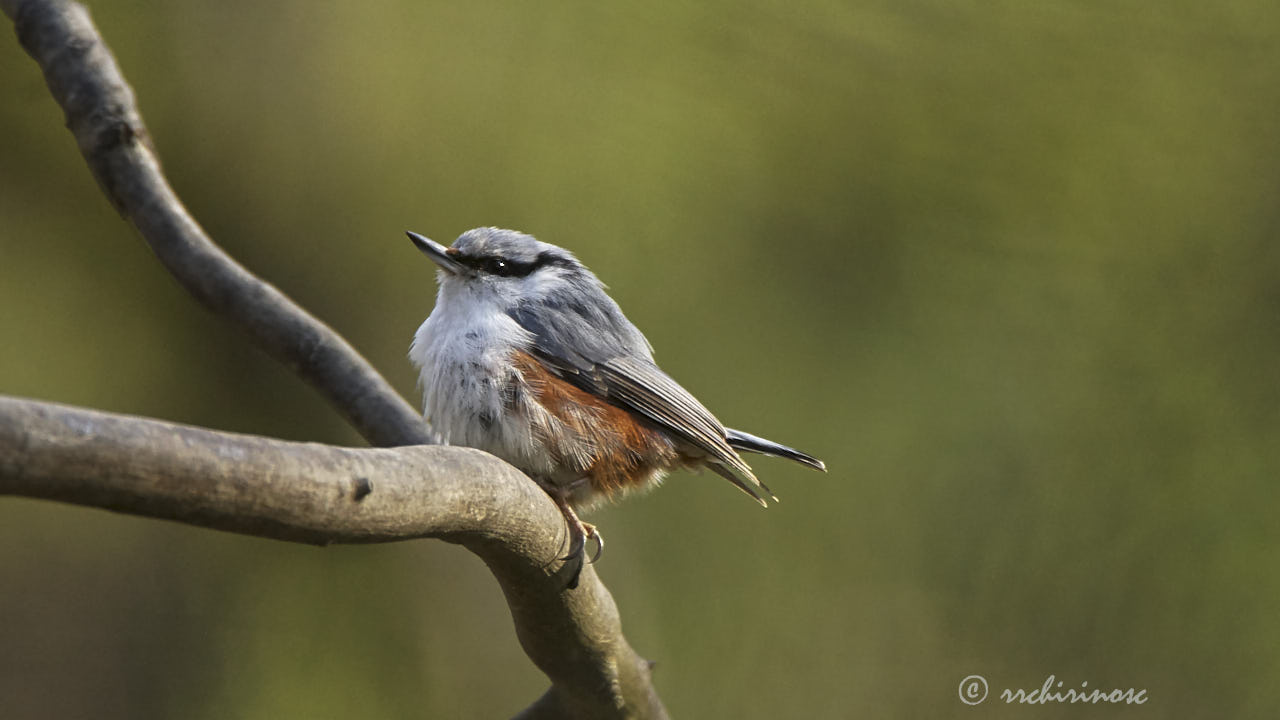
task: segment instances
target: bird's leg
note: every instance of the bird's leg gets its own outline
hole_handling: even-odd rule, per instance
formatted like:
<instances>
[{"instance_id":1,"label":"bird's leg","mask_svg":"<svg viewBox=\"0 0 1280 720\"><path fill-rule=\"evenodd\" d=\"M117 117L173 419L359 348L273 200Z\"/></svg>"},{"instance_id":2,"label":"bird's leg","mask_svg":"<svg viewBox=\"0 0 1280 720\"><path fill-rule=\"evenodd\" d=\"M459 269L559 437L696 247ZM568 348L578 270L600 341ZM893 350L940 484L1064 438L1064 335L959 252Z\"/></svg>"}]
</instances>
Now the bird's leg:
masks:
<instances>
[{"instance_id":1,"label":"bird's leg","mask_svg":"<svg viewBox=\"0 0 1280 720\"><path fill-rule=\"evenodd\" d=\"M567 502L567 498L572 496L581 486L589 484L589 480L584 477L569 484L562 492L564 500L557 500L557 504L561 506L562 512L571 526L576 524L581 534L581 544L579 548L579 553L584 549L586 540L591 539L596 541L596 551L587 562L594 564L602 554L604 545L603 538L595 525L580 520L573 509Z\"/></svg>"},{"instance_id":2,"label":"bird's leg","mask_svg":"<svg viewBox=\"0 0 1280 720\"><path fill-rule=\"evenodd\" d=\"M594 540L597 546L596 550L586 562L595 563L603 552L603 538L595 525L579 519L574 509L563 499L557 497L556 501L569 526L571 541L569 556L573 557L584 554L586 540Z\"/></svg>"},{"instance_id":3,"label":"bird's leg","mask_svg":"<svg viewBox=\"0 0 1280 720\"><path fill-rule=\"evenodd\" d=\"M565 519L569 535L569 546L567 555L563 559L567 565L573 564L572 575L568 584L569 589L577 587L584 561L594 563L601 555L603 548L602 536L594 525L581 521L568 499L572 493L572 487L564 488L539 480L537 481L554 501ZM595 539L598 548L589 561L585 560L585 547L588 539Z\"/></svg>"}]
</instances>

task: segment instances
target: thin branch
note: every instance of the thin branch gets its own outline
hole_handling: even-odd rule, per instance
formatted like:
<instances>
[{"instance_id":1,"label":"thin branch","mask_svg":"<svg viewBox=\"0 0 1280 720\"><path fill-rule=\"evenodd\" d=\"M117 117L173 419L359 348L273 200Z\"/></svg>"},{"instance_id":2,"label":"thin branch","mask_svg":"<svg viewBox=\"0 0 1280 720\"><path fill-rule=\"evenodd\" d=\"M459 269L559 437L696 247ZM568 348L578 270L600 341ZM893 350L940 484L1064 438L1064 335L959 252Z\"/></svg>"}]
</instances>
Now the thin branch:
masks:
<instances>
[{"instance_id":1,"label":"thin branch","mask_svg":"<svg viewBox=\"0 0 1280 720\"><path fill-rule=\"evenodd\" d=\"M577 590L566 590L561 560L563 523L553 504L530 480L494 457L462 448L349 449L255 438L0 396L0 493L55 500L275 539L313 543L386 541L432 536L463 545L484 559L504 590L523 649L554 684L521 717L666 718L650 679L649 665L625 642L613 600L590 566L584 570ZM0 0L0 9L13 19L21 44L38 63L94 176L117 210L136 227L164 265L205 306L248 330L255 342L311 383L375 446L419 445L430 441L422 418L340 336L230 258L206 236L167 184L132 93L83 6L63 0Z\"/></svg>"},{"instance_id":2,"label":"thin branch","mask_svg":"<svg viewBox=\"0 0 1280 720\"><path fill-rule=\"evenodd\" d=\"M527 711L525 717L666 717L651 682L648 665L624 639L615 603L590 566L584 567L578 590L566 590L568 569L558 560L566 540L560 513L545 493L516 469L479 450L437 446L356 449L277 440L0 396L0 494L48 499L279 540L316 544L385 542L430 536L463 545L485 560L506 594L523 648L553 682L553 688Z\"/></svg>"},{"instance_id":3,"label":"thin branch","mask_svg":"<svg viewBox=\"0 0 1280 720\"><path fill-rule=\"evenodd\" d=\"M248 331L257 344L316 388L373 446L390 446L428 443L432 440L419 414L342 337L269 284L250 273L213 242L190 215L167 182L131 90L83 6L68 2L36 0L0 0L0 7L13 19L20 43L43 69L48 88L65 113L67 124L98 183L119 213L132 223L165 267L202 305Z\"/></svg>"}]
</instances>

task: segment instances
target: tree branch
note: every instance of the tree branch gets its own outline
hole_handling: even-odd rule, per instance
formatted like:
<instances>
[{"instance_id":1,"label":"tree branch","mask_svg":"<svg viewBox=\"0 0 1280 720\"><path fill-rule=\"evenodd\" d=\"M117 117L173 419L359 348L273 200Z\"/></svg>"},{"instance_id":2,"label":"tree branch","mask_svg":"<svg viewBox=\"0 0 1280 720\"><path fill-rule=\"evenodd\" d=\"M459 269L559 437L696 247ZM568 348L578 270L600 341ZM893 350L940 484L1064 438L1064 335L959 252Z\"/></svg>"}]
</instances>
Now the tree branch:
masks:
<instances>
[{"instance_id":1,"label":"tree branch","mask_svg":"<svg viewBox=\"0 0 1280 720\"><path fill-rule=\"evenodd\" d=\"M616 605L589 565L583 569L578 590L566 590L568 568L559 561L565 542L561 514L544 492L516 469L477 449L436 446L355 449L277 440L0 396L0 494L48 499L267 538L313 544L386 542L427 536L461 544L482 558L497 578L507 598L523 649L553 681L552 689L524 713L523 717L666 717L651 683L648 663L634 652L622 635Z\"/></svg>"},{"instance_id":2,"label":"tree branch","mask_svg":"<svg viewBox=\"0 0 1280 720\"><path fill-rule=\"evenodd\" d=\"M381 542L429 536L461 544L484 559L504 590L523 649L553 684L521 717L666 718L666 712L651 683L649 665L625 642L613 599L588 565L574 591L565 588L562 519L547 495L514 468L482 452L453 447L340 448L233 434L0 396L0 493L55 500L280 540L320 544ZM372 445L425 445L430 435L420 417L343 338L234 261L208 238L167 184L130 89L83 7L65 0L0 0L0 9L13 19L20 42L40 67L95 178L117 210L136 227L167 269L206 307L246 329L257 344L311 383Z\"/></svg>"}]
</instances>

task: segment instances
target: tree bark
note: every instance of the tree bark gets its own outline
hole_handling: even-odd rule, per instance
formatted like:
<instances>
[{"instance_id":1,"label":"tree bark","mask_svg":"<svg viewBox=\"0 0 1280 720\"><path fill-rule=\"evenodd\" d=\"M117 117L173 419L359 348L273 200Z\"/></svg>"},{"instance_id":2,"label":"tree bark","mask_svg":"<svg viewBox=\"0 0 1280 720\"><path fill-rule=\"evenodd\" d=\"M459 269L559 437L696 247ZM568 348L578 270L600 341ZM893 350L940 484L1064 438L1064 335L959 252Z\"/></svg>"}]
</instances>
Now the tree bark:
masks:
<instances>
[{"instance_id":1,"label":"tree bark","mask_svg":"<svg viewBox=\"0 0 1280 720\"><path fill-rule=\"evenodd\" d=\"M666 712L651 682L650 665L627 644L613 599L590 566L584 567L577 589L568 589L562 559L566 529L555 505L531 480L495 457L467 448L425 446L431 435L418 413L339 335L234 261L205 234L168 185L129 87L83 6L64 0L0 0L0 9L13 20L21 44L38 63L95 178L113 205L141 234L163 264L204 306L248 331L251 339L315 387L376 448L352 449L234 434L41 402L0 397L0 494L48 499L279 540L317 544L386 542L428 536L463 545L481 558L500 582L525 652L552 681L552 687L519 716L526 718L666 718Z\"/></svg>"}]
</instances>

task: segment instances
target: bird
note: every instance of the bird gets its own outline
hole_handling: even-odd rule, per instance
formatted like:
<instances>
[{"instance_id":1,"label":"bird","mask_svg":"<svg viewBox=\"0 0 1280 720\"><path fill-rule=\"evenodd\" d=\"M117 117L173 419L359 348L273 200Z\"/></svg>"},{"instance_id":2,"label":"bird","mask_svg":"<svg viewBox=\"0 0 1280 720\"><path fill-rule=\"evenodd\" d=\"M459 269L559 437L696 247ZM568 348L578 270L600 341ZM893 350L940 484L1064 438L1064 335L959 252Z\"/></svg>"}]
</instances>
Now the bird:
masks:
<instances>
[{"instance_id":1,"label":"bird","mask_svg":"<svg viewBox=\"0 0 1280 720\"><path fill-rule=\"evenodd\" d=\"M603 551L603 537L596 526L582 521L577 513L635 490L655 487L670 470L707 467L766 507L777 498L738 453L747 452L788 459L824 472L825 463L799 450L725 426L691 394L656 365L651 344L607 293L605 284L569 251L518 231L484 226L462 233L449 248L411 230L406 235L436 266L438 291L434 307L413 337L408 356L419 372L424 417L439 443L482 449L521 470L543 488L559 508L568 526L569 587L576 587L588 539L595 542L594 563Z\"/></svg>"}]
</instances>

